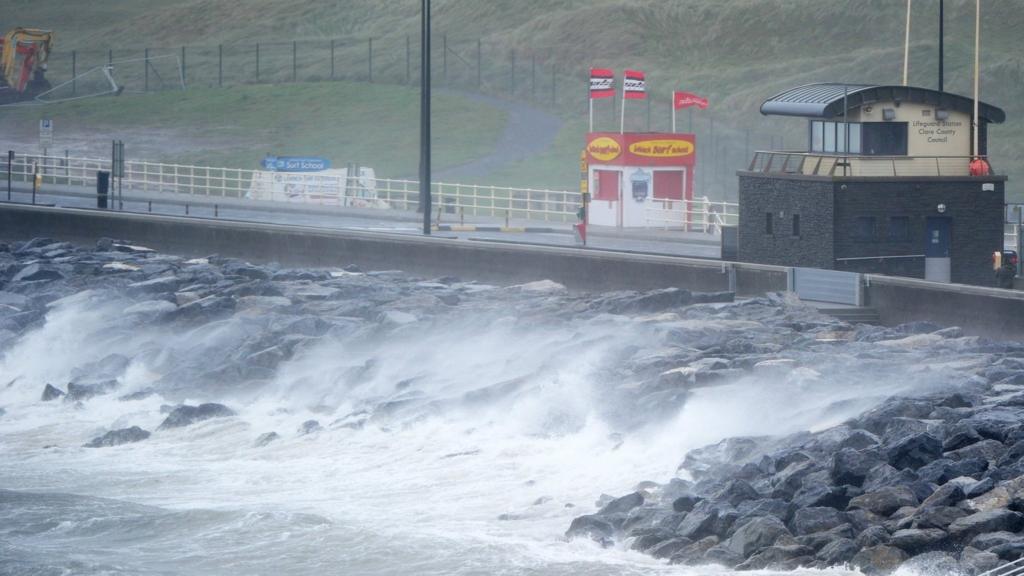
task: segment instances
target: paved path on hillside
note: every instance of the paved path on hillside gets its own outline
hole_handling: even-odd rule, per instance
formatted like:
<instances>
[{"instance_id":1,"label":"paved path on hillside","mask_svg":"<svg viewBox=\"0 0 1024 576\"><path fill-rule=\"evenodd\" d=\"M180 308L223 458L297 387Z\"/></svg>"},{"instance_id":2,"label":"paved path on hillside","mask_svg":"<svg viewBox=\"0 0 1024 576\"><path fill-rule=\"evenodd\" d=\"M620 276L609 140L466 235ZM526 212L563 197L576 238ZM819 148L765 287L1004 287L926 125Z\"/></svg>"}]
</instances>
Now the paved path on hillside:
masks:
<instances>
[{"instance_id":1,"label":"paved path on hillside","mask_svg":"<svg viewBox=\"0 0 1024 576\"><path fill-rule=\"evenodd\" d=\"M557 116L519 101L510 101L479 94L459 91L450 93L492 106L508 113L507 123L503 133L496 143L493 152L466 163L438 170L433 173L433 181L456 181L466 178L479 178L488 176L496 170L508 164L518 162L548 151L563 123ZM435 138L458 138L458 133L444 134L434 134Z\"/></svg>"}]
</instances>

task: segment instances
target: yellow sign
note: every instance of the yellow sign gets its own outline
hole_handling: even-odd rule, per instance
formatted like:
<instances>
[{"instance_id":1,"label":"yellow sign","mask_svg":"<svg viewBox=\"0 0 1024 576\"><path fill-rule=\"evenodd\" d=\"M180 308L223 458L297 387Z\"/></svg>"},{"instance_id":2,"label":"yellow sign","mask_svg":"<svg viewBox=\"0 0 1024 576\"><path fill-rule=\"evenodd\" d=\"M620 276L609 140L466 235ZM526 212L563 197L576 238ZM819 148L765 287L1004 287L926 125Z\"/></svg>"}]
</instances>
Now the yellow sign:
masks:
<instances>
[{"instance_id":1,"label":"yellow sign","mask_svg":"<svg viewBox=\"0 0 1024 576\"><path fill-rule=\"evenodd\" d=\"M632 154L645 157L658 158L682 157L692 154L694 150L693 144L687 141L679 140L645 140L631 143L628 149Z\"/></svg>"},{"instance_id":2,"label":"yellow sign","mask_svg":"<svg viewBox=\"0 0 1024 576\"><path fill-rule=\"evenodd\" d=\"M591 156L600 161L607 162L617 158L621 153L621 148L618 142L609 137L600 137L591 141L587 149Z\"/></svg>"}]
</instances>

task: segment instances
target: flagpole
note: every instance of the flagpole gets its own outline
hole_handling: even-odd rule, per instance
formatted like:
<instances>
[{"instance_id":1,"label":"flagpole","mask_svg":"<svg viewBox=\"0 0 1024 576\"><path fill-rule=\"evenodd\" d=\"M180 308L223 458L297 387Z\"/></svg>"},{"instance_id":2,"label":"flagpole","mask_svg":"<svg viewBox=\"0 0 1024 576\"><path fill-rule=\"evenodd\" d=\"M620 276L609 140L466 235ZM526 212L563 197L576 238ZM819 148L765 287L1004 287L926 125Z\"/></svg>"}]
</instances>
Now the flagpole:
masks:
<instances>
[{"instance_id":1,"label":"flagpole","mask_svg":"<svg viewBox=\"0 0 1024 576\"><path fill-rule=\"evenodd\" d=\"M672 100L670 104L672 107L672 133L676 133L676 114L675 97L675 93L673 93Z\"/></svg>"},{"instance_id":2,"label":"flagpole","mask_svg":"<svg viewBox=\"0 0 1024 576\"><path fill-rule=\"evenodd\" d=\"M908 86L909 57L909 48L911 19L911 8L912 0L907 0L906 24L905 31L904 61L903 66L903 71L902 86Z\"/></svg>"},{"instance_id":3,"label":"flagpole","mask_svg":"<svg viewBox=\"0 0 1024 576\"><path fill-rule=\"evenodd\" d=\"M974 156L980 156L979 143L979 130L980 124L978 116L979 112L979 102L980 48L980 0L976 0L975 31L974 69L973 110L973 147L972 151Z\"/></svg>"},{"instance_id":4,"label":"flagpole","mask_svg":"<svg viewBox=\"0 0 1024 576\"><path fill-rule=\"evenodd\" d=\"M588 91L589 113L589 131L592 132L594 131L593 124L593 97Z\"/></svg>"},{"instance_id":5,"label":"flagpole","mask_svg":"<svg viewBox=\"0 0 1024 576\"><path fill-rule=\"evenodd\" d=\"M623 87L621 107L620 120L620 134L624 134L624 114L626 99L626 83L627 81L624 75L623 82Z\"/></svg>"}]
</instances>

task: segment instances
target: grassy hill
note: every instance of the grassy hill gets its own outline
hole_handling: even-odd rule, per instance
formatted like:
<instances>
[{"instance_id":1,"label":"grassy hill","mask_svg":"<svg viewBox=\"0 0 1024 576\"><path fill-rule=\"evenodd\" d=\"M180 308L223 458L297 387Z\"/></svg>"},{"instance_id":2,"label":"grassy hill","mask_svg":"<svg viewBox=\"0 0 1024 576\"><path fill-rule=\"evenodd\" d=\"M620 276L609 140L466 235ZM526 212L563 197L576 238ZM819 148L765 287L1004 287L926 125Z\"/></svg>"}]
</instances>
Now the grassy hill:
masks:
<instances>
[{"instance_id":1,"label":"grassy hill","mask_svg":"<svg viewBox=\"0 0 1024 576\"><path fill-rule=\"evenodd\" d=\"M683 87L710 97L713 108L695 117L705 188L720 196L734 186L733 170L745 164L749 150L780 144L779 133L788 148L803 147L805 125L797 120L766 119L757 112L760 101L781 90L808 82L899 83L905 3L891 0L433 0L435 83L470 90L477 89L477 40L481 58L480 82L484 91L535 101L535 105L558 110L568 121L548 156L492 175L497 179L519 178L526 184L575 186L575 163L585 119L584 74L590 65L647 70L653 97L650 126L655 129L667 128L669 91ZM256 41L266 43L264 67L279 80L289 80L291 40L301 41L297 80L324 78L326 41L336 39L338 76L363 81L367 68L367 38L374 38L374 80L399 84L406 82L405 36L412 41L411 79L415 81L419 7L418 0L363 0L279 2L275 0L181 0L172 3L149 0L90 0L69 11L64 0L9 0L0 17L0 29L15 25L36 25L59 30L59 52L75 49L102 59L111 46L120 53L139 54L143 48L190 46L190 72L201 85L213 82L212 53L222 43L238 81L252 82L251 50ZM1020 190L1024 174L1024 57L1016 38L1024 23L1024 4L1019 0L985 0L983 18L983 99L1007 110L1008 122L990 130L994 166L1012 176L1010 191ZM946 0L946 90L970 94L974 3L968 0ZM914 2L910 84L926 86L936 85L937 2ZM646 109L634 108L630 115L633 128L647 128ZM614 126L614 111L607 105L599 111L603 128ZM458 131L436 132L438 142L459 138ZM557 86L552 99L552 72ZM440 70L447 60L447 78Z\"/></svg>"}]
</instances>

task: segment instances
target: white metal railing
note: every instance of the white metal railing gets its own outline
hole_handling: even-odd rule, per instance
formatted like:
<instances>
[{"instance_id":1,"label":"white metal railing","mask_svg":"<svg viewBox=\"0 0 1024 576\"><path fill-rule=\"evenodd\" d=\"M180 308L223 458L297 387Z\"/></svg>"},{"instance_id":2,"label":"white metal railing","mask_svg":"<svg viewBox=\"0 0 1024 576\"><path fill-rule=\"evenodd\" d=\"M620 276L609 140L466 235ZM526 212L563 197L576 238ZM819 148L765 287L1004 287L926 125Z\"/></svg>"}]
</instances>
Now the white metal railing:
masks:
<instances>
[{"instance_id":1,"label":"white metal railing","mask_svg":"<svg viewBox=\"0 0 1024 576\"><path fill-rule=\"evenodd\" d=\"M645 209L645 221L648 227L659 227L665 229L680 229L710 233L720 233L723 226L734 226L738 224L739 204L727 202L715 202L705 197L700 197L689 201L655 201Z\"/></svg>"},{"instance_id":2,"label":"white metal railing","mask_svg":"<svg viewBox=\"0 0 1024 576\"><path fill-rule=\"evenodd\" d=\"M574 221L582 198L578 191L572 191L436 182L431 185L432 202L445 214L480 215L563 222ZM254 182L267 172L247 169L214 167L140 161L125 161L121 190L138 192L178 194L245 199L251 198ZM320 204L348 205L346 198L374 196L393 208L407 210L417 208L419 201L419 185L417 181L397 179L325 176L314 173L289 173L289 177L311 185L322 184L325 179L335 178L341 181L334 196L324 195L317 197ZM38 171L44 184L96 187L96 171L112 169L108 159L16 154L11 170L14 181L29 182ZM309 197L296 197L275 195L274 200L309 202ZM6 175L6 163L0 158L0 174Z\"/></svg>"},{"instance_id":3,"label":"white metal railing","mask_svg":"<svg viewBox=\"0 0 1024 576\"><path fill-rule=\"evenodd\" d=\"M1021 226L1016 224L1006 224L1004 227L1004 249L1017 250L1020 231Z\"/></svg>"}]
</instances>

